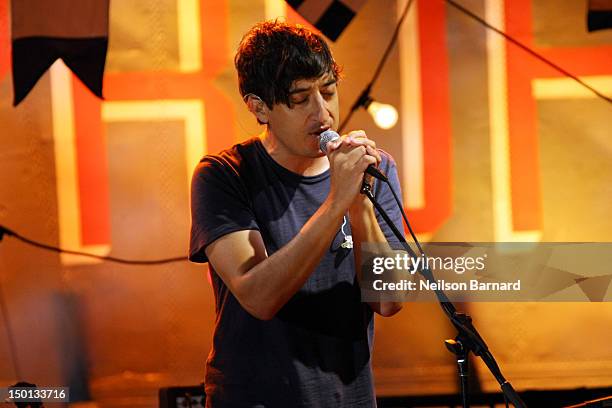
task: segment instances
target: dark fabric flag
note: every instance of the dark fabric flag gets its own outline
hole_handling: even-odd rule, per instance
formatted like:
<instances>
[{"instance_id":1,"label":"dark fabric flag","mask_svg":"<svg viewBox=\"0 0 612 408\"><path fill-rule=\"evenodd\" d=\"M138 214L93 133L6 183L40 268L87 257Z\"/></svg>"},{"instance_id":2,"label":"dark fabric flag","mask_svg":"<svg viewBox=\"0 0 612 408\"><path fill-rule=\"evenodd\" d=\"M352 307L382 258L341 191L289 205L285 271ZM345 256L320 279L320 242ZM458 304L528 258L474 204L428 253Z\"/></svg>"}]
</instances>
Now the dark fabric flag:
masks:
<instances>
[{"instance_id":1,"label":"dark fabric flag","mask_svg":"<svg viewBox=\"0 0 612 408\"><path fill-rule=\"evenodd\" d=\"M309 22L319 30L326 36L333 41L337 39L366 1L367 0L287 0L287 3Z\"/></svg>"},{"instance_id":2,"label":"dark fabric flag","mask_svg":"<svg viewBox=\"0 0 612 408\"><path fill-rule=\"evenodd\" d=\"M13 73L14 107L24 99L47 69L59 58L60 58L95 95L102 98L103 75L108 45L109 0L14 0L11 5L12 27L12 67Z\"/></svg>"},{"instance_id":3,"label":"dark fabric flag","mask_svg":"<svg viewBox=\"0 0 612 408\"><path fill-rule=\"evenodd\" d=\"M612 0L589 0L588 4L587 27L589 32L603 29L612 28Z\"/></svg>"}]
</instances>

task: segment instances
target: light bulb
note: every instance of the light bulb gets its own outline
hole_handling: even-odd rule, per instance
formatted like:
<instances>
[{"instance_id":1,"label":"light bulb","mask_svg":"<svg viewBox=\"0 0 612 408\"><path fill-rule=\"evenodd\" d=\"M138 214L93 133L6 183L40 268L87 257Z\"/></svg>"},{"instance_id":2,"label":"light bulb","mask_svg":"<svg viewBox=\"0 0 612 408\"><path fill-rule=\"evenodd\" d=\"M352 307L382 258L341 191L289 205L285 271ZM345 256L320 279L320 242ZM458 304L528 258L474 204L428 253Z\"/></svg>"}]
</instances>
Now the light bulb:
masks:
<instances>
[{"instance_id":1,"label":"light bulb","mask_svg":"<svg viewBox=\"0 0 612 408\"><path fill-rule=\"evenodd\" d=\"M397 123L398 119L398 112L393 106L389 104L385 104L373 101L368 106L367 110L372 116L377 126L383 129L389 129L393 127Z\"/></svg>"}]
</instances>

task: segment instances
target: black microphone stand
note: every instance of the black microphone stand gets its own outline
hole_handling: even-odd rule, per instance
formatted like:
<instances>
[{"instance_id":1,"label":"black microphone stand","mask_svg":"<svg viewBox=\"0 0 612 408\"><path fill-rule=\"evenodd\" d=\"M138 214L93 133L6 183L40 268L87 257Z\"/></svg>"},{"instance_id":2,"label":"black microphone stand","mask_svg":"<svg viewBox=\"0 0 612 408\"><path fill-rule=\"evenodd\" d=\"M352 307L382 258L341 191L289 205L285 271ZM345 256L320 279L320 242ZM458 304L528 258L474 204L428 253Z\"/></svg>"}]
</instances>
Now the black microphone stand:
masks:
<instances>
[{"instance_id":1,"label":"black microphone stand","mask_svg":"<svg viewBox=\"0 0 612 408\"><path fill-rule=\"evenodd\" d=\"M458 366L458 372L460 379L463 408L469 408L468 379L469 369L467 356L470 352L480 357L498 382L505 397L517 408L527 408L508 380L506 380L492 354L489 350L484 340L475 328L469 315L458 312L453 304L442 290L436 288L435 292L441 307L453 326L457 329L458 333L454 340L446 340L445 345L451 352L455 354ZM409 255L414 259L418 258L402 234L391 220L386 212L377 201L372 191L370 184L364 181L362 185L361 193L366 195L391 229ZM429 268L421 266L419 272L428 282L435 283L433 273Z\"/></svg>"}]
</instances>

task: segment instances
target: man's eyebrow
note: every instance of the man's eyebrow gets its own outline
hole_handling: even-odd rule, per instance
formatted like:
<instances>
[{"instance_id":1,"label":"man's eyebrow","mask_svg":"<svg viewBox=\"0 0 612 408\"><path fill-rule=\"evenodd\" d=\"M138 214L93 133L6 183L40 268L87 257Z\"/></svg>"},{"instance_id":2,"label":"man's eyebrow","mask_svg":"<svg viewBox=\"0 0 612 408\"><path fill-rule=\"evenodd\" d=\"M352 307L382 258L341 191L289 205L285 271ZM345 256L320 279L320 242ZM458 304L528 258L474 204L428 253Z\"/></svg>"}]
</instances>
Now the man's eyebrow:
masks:
<instances>
[{"instance_id":1,"label":"man's eyebrow","mask_svg":"<svg viewBox=\"0 0 612 408\"><path fill-rule=\"evenodd\" d=\"M311 86L305 87L296 88L292 90L289 91L289 95L292 95L298 93L304 92L310 90L313 86L312 84ZM322 85L323 87L327 87L337 83L337 79L331 79Z\"/></svg>"},{"instance_id":2,"label":"man's eyebrow","mask_svg":"<svg viewBox=\"0 0 612 408\"><path fill-rule=\"evenodd\" d=\"M313 87L311 86L309 87L296 88L294 89L289 91L289 95L307 91L311 89Z\"/></svg>"},{"instance_id":3,"label":"man's eyebrow","mask_svg":"<svg viewBox=\"0 0 612 408\"><path fill-rule=\"evenodd\" d=\"M337 79L333 79L333 78L331 79L322 85L325 87L332 85L338 82Z\"/></svg>"}]
</instances>

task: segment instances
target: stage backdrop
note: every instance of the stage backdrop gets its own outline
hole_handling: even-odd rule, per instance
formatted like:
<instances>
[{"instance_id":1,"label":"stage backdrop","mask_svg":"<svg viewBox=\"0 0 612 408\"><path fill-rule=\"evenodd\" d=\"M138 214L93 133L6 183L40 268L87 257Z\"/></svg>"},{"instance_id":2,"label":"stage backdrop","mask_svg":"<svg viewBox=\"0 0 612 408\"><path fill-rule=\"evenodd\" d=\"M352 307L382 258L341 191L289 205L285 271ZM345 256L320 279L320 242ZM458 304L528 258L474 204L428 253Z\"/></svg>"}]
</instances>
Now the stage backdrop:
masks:
<instances>
[{"instance_id":1,"label":"stage backdrop","mask_svg":"<svg viewBox=\"0 0 612 408\"><path fill-rule=\"evenodd\" d=\"M289 21L304 21L280 0L140 0L111 2L108 56L104 84L104 102L96 98L58 61L17 108L12 108L9 2L0 0L0 223L31 238L65 248L134 259L149 259L186 255L189 229L188 189L191 172L200 157L246 139L261 130L240 101L232 60L241 35L257 21L284 16ZM450 241L611 241L612 170L611 105L440 0L421 0L414 3L396 46L371 95L398 108L401 121L391 130L378 130L364 110L355 114L348 128L363 129L398 162L406 210L423 240ZM19 378L42 385L70 385L76 398L95 401L102 407L154 407L158 387L200 383L214 325L213 297L205 266L182 263L151 267L121 265L47 252L6 237L0 244L0 287L4 308L0 321L0 386L6 386ZM472 314L505 373L517 389L612 386L612 304L584 303L496 303L460 305ZM608 95L612 95L612 31L585 33L586 0L461 0L461 4ZM455 335L435 304L407 304L399 316L377 320L374 362L377 391L380 395L423 394L456 391L455 366L442 341ZM339 97L343 116L370 78L406 1L369 0L331 48L345 69ZM476 369L482 390L497 390L497 386L480 364Z\"/></svg>"}]
</instances>

